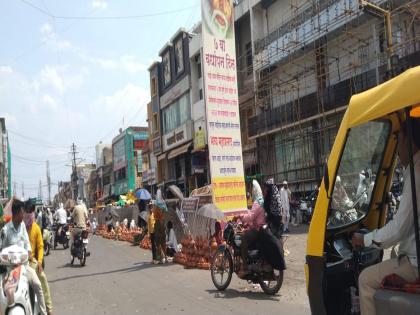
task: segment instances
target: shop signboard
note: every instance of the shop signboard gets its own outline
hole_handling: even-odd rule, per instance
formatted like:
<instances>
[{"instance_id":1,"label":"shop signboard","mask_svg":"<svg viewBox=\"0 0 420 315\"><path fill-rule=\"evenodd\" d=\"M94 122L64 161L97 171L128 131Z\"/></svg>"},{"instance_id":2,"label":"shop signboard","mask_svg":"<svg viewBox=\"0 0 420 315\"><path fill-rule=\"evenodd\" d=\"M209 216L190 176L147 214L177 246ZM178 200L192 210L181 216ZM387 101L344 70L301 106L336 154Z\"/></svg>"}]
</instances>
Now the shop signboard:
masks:
<instances>
[{"instance_id":1,"label":"shop signboard","mask_svg":"<svg viewBox=\"0 0 420 315\"><path fill-rule=\"evenodd\" d=\"M124 137L122 137L122 138L113 144L113 159L114 171L124 167L126 166L126 159Z\"/></svg>"},{"instance_id":2,"label":"shop signboard","mask_svg":"<svg viewBox=\"0 0 420 315\"><path fill-rule=\"evenodd\" d=\"M247 208L246 201L240 127L237 84L236 62L233 0L217 1L202 0L202 17L203 25L202 29L203 37L203 71L206 111L210 169L213 194L213 201L217 207L226 213L241 211Z\"/></svg>"}]
</instances>

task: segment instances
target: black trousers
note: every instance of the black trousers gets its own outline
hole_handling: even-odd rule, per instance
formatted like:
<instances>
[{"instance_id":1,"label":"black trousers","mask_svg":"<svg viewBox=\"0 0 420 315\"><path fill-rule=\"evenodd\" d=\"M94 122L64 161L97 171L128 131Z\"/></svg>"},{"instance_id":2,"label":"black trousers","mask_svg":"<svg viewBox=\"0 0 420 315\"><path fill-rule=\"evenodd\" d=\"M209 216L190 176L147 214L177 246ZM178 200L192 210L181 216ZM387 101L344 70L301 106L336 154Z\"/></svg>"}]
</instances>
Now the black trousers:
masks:
<instances>
[{"instance_id":1,"label":"black trousers","mask_svg":"<svg viewBox=\"0 0 420 315\"><path fill-rule=\"evenodd\" d=\"M176 253L175 249L168 247L166 249L166 255L170 257L174 257L175 253Z\"/></svg>"},{"instance_id":2,"label":"black trousers","mask_svg":"<svg viewBox=\"0 0 420 315\"><path fill-rule=\"evenodd\" d=\"M251 246L255 247L256 242L257 243L259 236L259 232L256 230L247 230L243 235L241 239L241 255L244 265L246 265L248 252L248 248Z\"/></svg>"},{"instance_id":3,"label":"black trousers","mask_svg":"<svg viewBox=\"0 0 420 315\"><path fill-rule=\"evenodd\" d=\"M156 250L157 251L156 245L155 234L153 233L151 233L150 236L152 250L152 254L153 260L157 260Z\"/></svg>"}]
</instances>

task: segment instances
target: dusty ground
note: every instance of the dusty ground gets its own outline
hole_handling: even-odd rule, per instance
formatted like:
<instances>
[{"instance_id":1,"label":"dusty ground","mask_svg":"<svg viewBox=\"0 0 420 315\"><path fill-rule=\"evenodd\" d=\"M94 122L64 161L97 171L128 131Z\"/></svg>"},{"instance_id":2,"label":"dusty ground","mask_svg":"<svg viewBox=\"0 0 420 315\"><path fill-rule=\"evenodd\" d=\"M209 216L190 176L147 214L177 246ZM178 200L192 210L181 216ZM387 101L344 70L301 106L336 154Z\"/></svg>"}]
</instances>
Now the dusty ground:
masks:
<instances>
[{"instance_id":1,"label":"dusty ground","mask_svg":"<svg viewBox=\"0 0 420 315\"><path fill-rule=\"evenodd\" d=\"M91 238L90 249L92 256L87 258L87 265L83 267L70 265L69 250L54 250L46 259L46 270L52 292L55 309L55 314L133 314L137 313L150 314L245 314L310 314L306 295L303 265L305 254L307 227L293 228L285 247L291 252L286 258L287 268L283 285L278 295L272 297L264 294L259 289L233 276L232 283L226 291L222 292L217 291L212 284L209 271L197 270L186 270L181 265L150 265L151 256L149 251L142 250L127 243L108 240L95 236Z\"/></svg>"}]
</instances>

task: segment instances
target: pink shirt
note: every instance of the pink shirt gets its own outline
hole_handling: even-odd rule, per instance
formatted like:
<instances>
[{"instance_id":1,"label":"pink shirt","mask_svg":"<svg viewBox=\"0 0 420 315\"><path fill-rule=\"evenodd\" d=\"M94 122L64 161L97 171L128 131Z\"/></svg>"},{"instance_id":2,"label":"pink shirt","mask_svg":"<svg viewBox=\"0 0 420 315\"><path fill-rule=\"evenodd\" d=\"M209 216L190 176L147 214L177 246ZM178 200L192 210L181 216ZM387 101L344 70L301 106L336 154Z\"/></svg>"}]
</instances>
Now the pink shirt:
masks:
<instances>
[{"instance_id":1,"label":"pink shirt","mask_svg":"<svg viewBox=\"0 0 420 315\"><path fill-rule=\"evenodd\" d=\"M251 229L258 230L266 223L265 211L256 200L253 204L252 209L246 214L241 215L240 217L243 223L248 225L248 229L253 230Z\"/></svg>"}]
</instances>

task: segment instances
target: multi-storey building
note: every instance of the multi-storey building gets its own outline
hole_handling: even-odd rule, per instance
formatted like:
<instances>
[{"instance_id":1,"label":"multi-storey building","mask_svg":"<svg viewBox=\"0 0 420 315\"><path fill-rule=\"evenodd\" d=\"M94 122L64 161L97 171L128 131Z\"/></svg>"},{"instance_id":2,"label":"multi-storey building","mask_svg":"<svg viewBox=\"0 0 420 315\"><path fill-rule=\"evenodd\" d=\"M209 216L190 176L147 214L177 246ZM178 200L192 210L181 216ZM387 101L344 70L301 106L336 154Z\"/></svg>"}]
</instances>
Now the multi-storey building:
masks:
<instances>
[{"instance_id":1,"label":"multi-storey building","mask_svg":"<svg viewBox=\"0 0 420 315\"><path fill-rule=\"evenodd\" d=\"M125 194L131 190L134 190L139 187L139 183L142 176L142 150L146 147L148 136L148 127L129 127L124 130L120 130L120 134L112 140L113 173L111 193L113 195L118 195Z\"/></svg>"},{"instance_id":2,"label":"multi-storey building","mask_svg":"<svg viewBox=\"0 0 420 315\"><path fill-rule=\"evenodd\" d=\"M387 25L383 16L361 9L357 0L244 0L236 2L235 13L238 62L238 80L240 99L242 128L247 129L248 137L244 134L243 145L256 143L255 157L247 164L265 176L273 176L277 181L288 180L296 191L312 190L321 180L323 164L328 156L345 109L352 95L376 86L406 68L420 64L420 23L417 15L419 3L407 1L371 1L389 11L391 15L391 25ZM245 163L247 158L244 148Z\"/></svg>"},{"instance_id":3,"label":"multi-storey building","mask_svg":"<svg viewBox=\"0 0 420 315\"><path fill-rule=\"evenodd\" d=\"M191 108L190 89L191 85L189 55L189 43L193 35L185 30L180 28L174 35L166 45L160 50L159 55L162 61L154 63L149 69L151 78L152 111L153 115L152 120L152 126L159 125L160 133L160 137L154 130L153 149L154 153L157 154L157 164L158 172L157 176L159 185L177 184L182 190L187 193L189 189L189 180L191 177L191 152L193 148L193 122L191 118ZM155 125L155 117L159 120Z\"/></svg>"}]
</instances>

